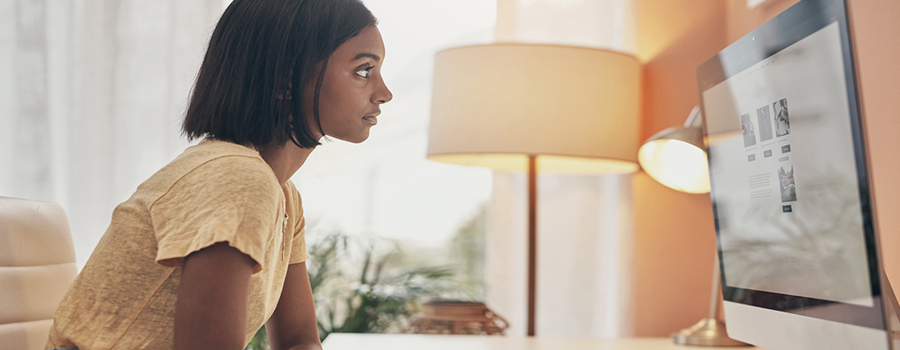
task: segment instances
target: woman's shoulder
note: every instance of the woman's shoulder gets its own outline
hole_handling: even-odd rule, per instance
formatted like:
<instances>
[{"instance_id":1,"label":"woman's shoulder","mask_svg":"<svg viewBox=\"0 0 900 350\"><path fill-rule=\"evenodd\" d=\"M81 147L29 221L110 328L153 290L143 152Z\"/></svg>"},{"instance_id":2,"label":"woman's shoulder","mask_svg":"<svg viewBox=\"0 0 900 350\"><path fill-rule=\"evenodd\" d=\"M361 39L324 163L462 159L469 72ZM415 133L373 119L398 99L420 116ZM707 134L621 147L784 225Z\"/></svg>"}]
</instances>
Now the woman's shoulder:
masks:
<instances>
[{"instance_id":1,"label":"woman's shoulder","mask_svg":"<svg viewBox=\"0 0 900 350\"><path fill-rule=\"evenodd\" d=\"M210 188L222 191L232 188L242 188L253 187L257 190L280 192L278 181L271 169L255 150L245 146L223 141L207 140L188 148L180 155L152 176L138 188L138 192L155 193L151 197L159 197L176 187L183 188Z\"/></svg>"},{"instance_id":2,"label":"woman's shoulder","mask_svg":"<svg viewBox=\"0 0 900 350\"><path fill-rule=\"evenodd\" d=\"M241 156L261 159L259 153L251 147L238 144L232 142L210 139L205 139L197 144L189 147L176 159L183 158L210 159L225 156Z\"/></svg>"},{"instance_id":3,"label":"woman's shoulder","mask_svg":"<svg viewBox=\"0 0 900 350\"><path fill-rule=\"evenodd\" d=\"M221 185L248 185L252 183L261 183L274 186L270 190L276 190L280 187L274 173L268 165L254 149L229 142L212 140L206 140L197 145L190 147L170 164L181 177L178 181L198 181L210 183L215 186L217 182L226 182Z\"/></svg>"}]
</instances>

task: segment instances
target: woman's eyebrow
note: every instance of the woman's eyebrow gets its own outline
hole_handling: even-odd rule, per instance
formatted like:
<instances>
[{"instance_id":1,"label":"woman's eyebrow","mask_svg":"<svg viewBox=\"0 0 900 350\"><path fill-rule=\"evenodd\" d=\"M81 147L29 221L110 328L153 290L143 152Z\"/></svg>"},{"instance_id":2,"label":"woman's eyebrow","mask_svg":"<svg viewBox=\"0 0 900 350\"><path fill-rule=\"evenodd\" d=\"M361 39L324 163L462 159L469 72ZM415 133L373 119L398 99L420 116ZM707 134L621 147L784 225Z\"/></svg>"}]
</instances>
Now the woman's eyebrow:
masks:
<instances>
[{"instance_id":1,"label":"woman's eyebrow","mask_svg":"<svg viewBox=\"0 0 900 350\"><path fill-rule=\"evenodd\" d=\"M351 61L355 61L364 58L370 58L376 61L376 62L381 60L380 56L370 53L364 52L356 55Z\"/></svg>"}]
</instances>

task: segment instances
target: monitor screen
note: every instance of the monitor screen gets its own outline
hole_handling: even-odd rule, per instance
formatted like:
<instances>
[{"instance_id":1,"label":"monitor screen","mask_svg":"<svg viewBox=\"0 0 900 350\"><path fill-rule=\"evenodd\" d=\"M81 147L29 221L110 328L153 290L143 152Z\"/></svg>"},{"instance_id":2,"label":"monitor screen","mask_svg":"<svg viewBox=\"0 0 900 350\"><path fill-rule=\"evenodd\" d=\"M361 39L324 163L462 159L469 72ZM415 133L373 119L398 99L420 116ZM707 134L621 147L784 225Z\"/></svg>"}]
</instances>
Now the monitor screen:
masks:
<instances>
[{"instance_id":1,"label":"monitor screen","mask_svg":"<svg viewBox=\"0 0 900 350\"><path fill-rule=\"evenodd\" d=\"M872 293L852 138L837 23L832 24L703 92L707 115L732 118L708 118L707 127L710 143L709 159L716 187L714 192L725 279L730 287L868 306L872 306Z\"/></svg>"},{"instance_id":2,"label":"monitor screen","mask_svg":"<svg viewBox=\"0 0 900 350\"><path fill-rule=\"evenodd\" d=\"M698 68L698 79L704 123L724 296L727 302L774 312L784 313L878 331L879 337L885 337L879 261L869 194L868 177L846 11L842 0L804 0L744 37ZM726 304L726 322L731 318Z\"/></svg>"}]
</instances>

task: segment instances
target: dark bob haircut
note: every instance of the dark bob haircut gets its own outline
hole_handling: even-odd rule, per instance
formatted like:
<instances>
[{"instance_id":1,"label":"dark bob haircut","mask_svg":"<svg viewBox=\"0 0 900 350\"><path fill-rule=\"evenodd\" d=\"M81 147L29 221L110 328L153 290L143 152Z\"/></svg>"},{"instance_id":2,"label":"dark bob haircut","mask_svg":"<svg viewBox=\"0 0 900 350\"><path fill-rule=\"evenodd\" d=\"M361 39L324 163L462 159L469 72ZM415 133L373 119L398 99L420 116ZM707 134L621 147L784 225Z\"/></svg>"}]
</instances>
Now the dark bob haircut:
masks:
<instances>
[{"instance_id":1,"label":"dark bob haircut","mask_svg":"<svg viewBox=\"0 0 900 350\"><path fill-rule=\"evenodd\" d=\"M264 148L279 146L291 141L302 148L312 148L320 144L303 113L303 89L311 79L316 78L313 109L315 125L320 134L324 135L319 118L319 96L323 78L328 58L345 41L357 35L367 26L376 24L376 20L369 10L358 0L234 0L224 12L213 33L190 99L182 129L189 140L205 137ZM291 98L277 98L289 90Z\"/></svg>"}]
</instances>

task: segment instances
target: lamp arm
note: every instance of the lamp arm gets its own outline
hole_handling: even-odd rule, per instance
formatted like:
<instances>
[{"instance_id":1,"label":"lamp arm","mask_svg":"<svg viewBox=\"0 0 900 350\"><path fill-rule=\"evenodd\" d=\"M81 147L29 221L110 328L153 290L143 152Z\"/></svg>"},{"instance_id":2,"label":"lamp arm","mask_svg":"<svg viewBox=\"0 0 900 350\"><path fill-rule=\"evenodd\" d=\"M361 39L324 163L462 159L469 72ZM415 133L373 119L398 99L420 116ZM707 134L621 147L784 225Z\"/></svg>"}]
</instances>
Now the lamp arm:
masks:
<instances>
[{"instance_id":1,"label":"lamp arm","mask_svg":"<svg viewBox=\"0 0 900 350\"><path fill-rule=\"evenodd\" d=\"M695 106L692 110L687 120L684 125L685 128L689 128L694 127L698 128L698 129L702 127L702 121L701 114L699 106Z\"/></svg>"},{"instance_id":2,"label":"lamp arm","mask_svg":"<svg viewBox=\"0 0 900 350\"><path fill-rule=\"evenodd\" d=\"M721 277L718 256L716 252L714 261L713 278L712 288L710 298L710 303L708 319L717 319L718 313L717 307L718 305L718 300Z\"/></svg>"}]
</instances>

